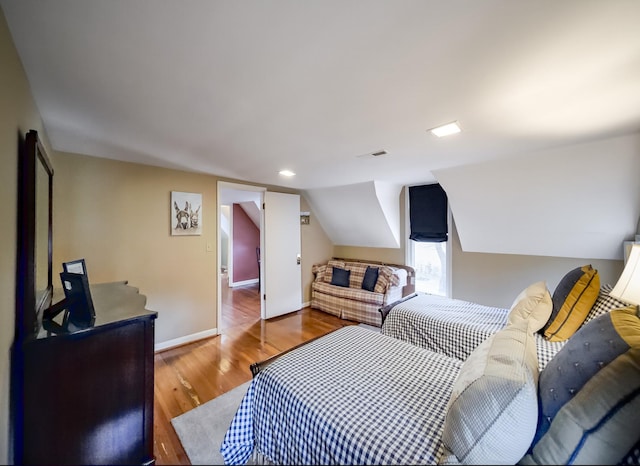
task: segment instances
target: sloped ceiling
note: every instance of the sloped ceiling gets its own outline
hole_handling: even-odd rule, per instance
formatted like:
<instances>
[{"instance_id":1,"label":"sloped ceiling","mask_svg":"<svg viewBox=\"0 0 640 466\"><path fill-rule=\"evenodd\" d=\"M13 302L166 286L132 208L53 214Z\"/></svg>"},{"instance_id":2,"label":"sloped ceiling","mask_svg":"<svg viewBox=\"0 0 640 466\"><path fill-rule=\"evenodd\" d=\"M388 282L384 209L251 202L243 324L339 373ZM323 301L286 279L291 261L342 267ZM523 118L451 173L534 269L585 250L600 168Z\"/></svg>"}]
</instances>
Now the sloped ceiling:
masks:
<instances>
[{"instance_id":1,"label":"sloped ceiling","mask_svg":"<svg viewBox=\"0 0 640 466\"><path fill-rule=\"evenodd\" d=\"M254 225L260 230L260 222L261 210L259 206L259 201L250 201L248 202L243 202L239 204L240 206L245 212Z\"/></svg>"},{"instance_id":2,"label":"sloped ceiling","mask_svg":"<svg viewBox=\"0 0 640 466\"><path fill-rule=\"evenodd\" d=\"M436 178L446 191L463 251L603 259L622 259L622 241L634 237L640 212L640 132L630 135L522 155L518 157L444 169L435 171Z\"/></svg>"},{"instance_id":3,"label":"sloped ceiling","mask_svg":"<svg viewBox=\"0 0 640 466\"><path fill-rule=\"evenodd\" d=\"M400 244L400 212L399 197L402 185L378 182L367 182L332 188L305 190L304 194L323 228L335 245L390 248L398 248Z\"/></svg>"},{"instance_id":4,"label":"sloped ceiling","mask_svg":"<svg viewBox=\"0 0 640 466\"><path fill-rule=\"evenodd\" d=\"M275 0L255 1L211 0L0 0L1 6L53 149L57 150L213 174L232 179L298 189L314 189L376 181L405 184L433 181L433 170L638 131L640 123L640 0ZM432 137L426 130L453 120L459 120L464 133L447 140ZM391 155L373 160L359 156L384 149ZM278 174L285 167L297 173L289 179Z\"/></svg>"},{"instance_id":5,"label":"sloped ceiling","mask_svg":"<svg viewBox=\"0 0 640 466\"><path fill-rule=\"evenodd\" d=\"M640 131L640 0L429 0L274 0L247 2L219 0L95 0L0 0L0 4L53 150L206 173L246 182L304 190L319 220L336 245L399 247L399 186L440 181L449 194L464 250L545 255L620 258L620 241L633 236L640 201L635 190L639 153L633 142L602 142L604 150L583 155L580 146ZM464 132L449 138L434 138L426 129L454 120L459 120ZM298 175L285 179L278 172L286 167ZM379 150L389 151L387 157L366 157Z\"/></svg>"}]
</instances>

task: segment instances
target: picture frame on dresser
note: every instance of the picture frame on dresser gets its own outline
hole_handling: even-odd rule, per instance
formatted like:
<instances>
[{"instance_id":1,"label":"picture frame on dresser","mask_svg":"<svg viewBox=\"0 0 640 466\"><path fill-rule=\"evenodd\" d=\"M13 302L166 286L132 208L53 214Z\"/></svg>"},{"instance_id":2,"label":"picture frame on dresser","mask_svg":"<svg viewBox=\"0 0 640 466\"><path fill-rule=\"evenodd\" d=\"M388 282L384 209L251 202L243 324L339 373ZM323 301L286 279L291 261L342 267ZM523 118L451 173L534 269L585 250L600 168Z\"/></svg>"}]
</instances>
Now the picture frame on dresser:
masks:
<instances>
[{"instance_id":1,"label":"picture frame on dresser","mask_svg":"<svg viewBox=\"0 0 640 466\"><path fill-rule=\"evenodd\" d=\"M66 273L71 273L87 275L86 263L84 258L66 262L63 263L63 271Z\"/></svg>"},{"instance_id":2,"label":"picture frame on dresser","mask_svg":"<svg viewBox=\"0 0 640 466\"><path fill-rule=\"evenodd\" d=\"M64 293L65 294L66 308L68 312L68 318L71 323L81 326L90 326L95 320L95 311L90 289L87 275L82 273L75 273L61 272L60 276Z\"/></svg>"}]
</instances>

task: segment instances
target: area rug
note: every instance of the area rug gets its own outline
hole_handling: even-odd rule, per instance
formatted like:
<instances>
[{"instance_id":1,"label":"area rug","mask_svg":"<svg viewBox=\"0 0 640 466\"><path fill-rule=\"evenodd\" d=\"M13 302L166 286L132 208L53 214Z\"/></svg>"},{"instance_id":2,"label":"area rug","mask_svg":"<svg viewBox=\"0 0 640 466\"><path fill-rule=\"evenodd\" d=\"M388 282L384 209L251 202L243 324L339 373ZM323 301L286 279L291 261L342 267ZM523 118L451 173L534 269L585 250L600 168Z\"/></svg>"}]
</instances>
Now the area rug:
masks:
<instances>
[{"instance_id":1,"label":"area rug","mask_svg":"<svg viewBox=\"0 0 640 466\"><path fill-rule=\"evenodd\" d=\"M177 434L190 461L194 465L224 465L223 459L219 451L220 446L233 417L250 383L246 382L224 394L172 419L171 422ZM379 332L380 328L361 323L360 326L373 331Z\"/></svg>"},{"instance_id":2,"label":"area rug","mask_svg":"<svg viewBox=\"0 0 640 466\"><path fill-rule=\"evenodd\" d=\"M219 451L220 446L233 417L250 383L247 382L183 414L172 419L171 422L177 434L192 465L223 465L224 461Z\"/></svg>"},{"instance_id":3,"label":"area rug","mask_svg":"<svg viewBox=\"0 0 640 466\"><path fill-rule=\"evenodd\" d=\"M381 331L381 328L379 327L374 326L362 323L361 323L357 325L359 326L372 331L379 332Z\"/></svg>"}]
</instances>

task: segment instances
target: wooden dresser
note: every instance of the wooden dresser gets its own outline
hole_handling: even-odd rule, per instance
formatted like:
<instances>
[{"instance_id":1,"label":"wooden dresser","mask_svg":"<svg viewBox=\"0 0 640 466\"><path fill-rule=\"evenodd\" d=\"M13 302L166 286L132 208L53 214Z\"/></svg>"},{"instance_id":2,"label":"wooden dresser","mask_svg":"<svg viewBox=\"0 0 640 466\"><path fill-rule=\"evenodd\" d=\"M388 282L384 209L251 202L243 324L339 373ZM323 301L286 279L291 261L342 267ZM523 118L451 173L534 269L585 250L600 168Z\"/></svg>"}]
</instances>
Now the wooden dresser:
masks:
<instances>
[{"instance_id":1,"label":"wooden dresser","mask_svg":"<svg viewBox=\"0 0 640 466\"><path fill-rule=\"evenodd\" d=\"M96 315L95 322L86 328L78 328L64 322L61 315L52 322L44 322L36 336L25 340L22 346L24 376L22 406L15 408L21 411L22 426L17 439L16 462L25 464L153 464L154 356L154 325L157 313L145 309L146 297L125 282L116 282L90 285Z\"/></svg>"}]
</instances>

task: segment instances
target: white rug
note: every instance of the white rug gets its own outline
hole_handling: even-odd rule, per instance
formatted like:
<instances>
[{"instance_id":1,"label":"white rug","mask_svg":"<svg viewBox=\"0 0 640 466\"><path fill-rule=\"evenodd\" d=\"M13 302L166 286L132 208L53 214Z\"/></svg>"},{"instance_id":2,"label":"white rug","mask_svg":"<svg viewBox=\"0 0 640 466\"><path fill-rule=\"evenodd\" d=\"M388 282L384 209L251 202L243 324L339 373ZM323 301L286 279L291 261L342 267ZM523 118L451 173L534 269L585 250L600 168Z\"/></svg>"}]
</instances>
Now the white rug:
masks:
<instances>
[{"instance_id":1,"label":"white rug","mask_svg":"<svg viewBox=\"0 0 640 466\"><path fill-rule=\"evenodd\" d=\"M171 420L173 426L192 465L202 464L211 465L224 465L223 459L219 451L220 446L233 417L250 383L247 382Z\"/></svg>"},{"instance_id":2,"label":"white rug","mask_svg":"<svg viewBox=\"0 0 640 466\"><path fill-rule=\"evenodd\" d=\"M172 419L171 422L181 442L190 461L194 465L224 465L219 449L227 430L250 383L247 382L206 403ZM360 326L373 331L379 332L380 328L361 323Z\"/></svg>"}]
</instances>

